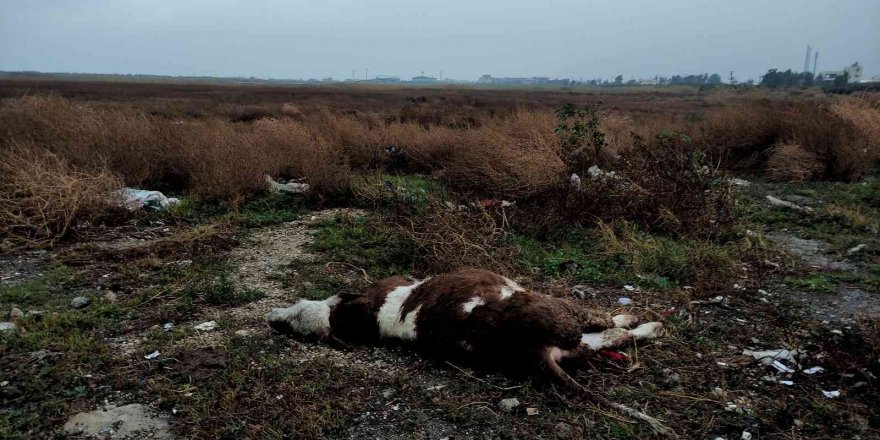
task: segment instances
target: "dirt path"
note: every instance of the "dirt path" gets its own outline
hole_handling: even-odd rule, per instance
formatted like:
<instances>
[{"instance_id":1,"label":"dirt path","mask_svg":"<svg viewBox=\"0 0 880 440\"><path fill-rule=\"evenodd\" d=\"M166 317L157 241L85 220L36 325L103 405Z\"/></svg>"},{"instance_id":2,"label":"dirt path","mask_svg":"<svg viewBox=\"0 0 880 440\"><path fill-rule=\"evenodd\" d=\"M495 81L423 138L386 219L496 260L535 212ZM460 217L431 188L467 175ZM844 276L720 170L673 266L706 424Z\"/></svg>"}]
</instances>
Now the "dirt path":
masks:
<instances>
[{"instance_id":1,"label":"dirt path","mask_svg":"<svg viewBox=\"0 0 880 440\"><path fill-rule=\"evenodd\" d=\"M311 227L314 223L341 215L359 215L363 212L355 209L338 208L312 212L298 220L255 230L243 239L241 245L231 251L229 257L235 269L231 279L236 288L257 290L266 295L259 300L238 307L230 308L209 307L203 310L198 319L193 321L188 325L196 325L202 322L215 321L222 322L227 328L234 328L238 335L253 336L268 333L265 318L272 308L290 305L296 297L296 289L284 288L278 276L283 274L292 262L313 259L307 248L314 241ZM201 346L213 346L221 332L198 333L183 342Z\"/></svg>"}]
</instances>

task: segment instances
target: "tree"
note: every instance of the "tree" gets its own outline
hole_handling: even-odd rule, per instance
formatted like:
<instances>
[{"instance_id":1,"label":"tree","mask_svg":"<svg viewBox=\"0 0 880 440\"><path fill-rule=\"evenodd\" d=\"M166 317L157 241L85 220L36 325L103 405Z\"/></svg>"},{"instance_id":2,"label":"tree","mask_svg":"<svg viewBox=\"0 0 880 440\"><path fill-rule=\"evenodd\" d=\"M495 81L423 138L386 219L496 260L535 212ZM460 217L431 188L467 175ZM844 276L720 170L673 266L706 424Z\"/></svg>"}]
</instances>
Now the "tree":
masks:
<instances>
[{"instance_id":1,"label":"tree","mask_svg":"<svg viewBox=\"0 0 880 440\"><path fill-rule=\"evenodd\" d=\"M708 77L708 84L721 84L721 77L719 74L715 73Z\"/></svg>"},{"instance_id":2,"label":"tree","mask_svg":"<svg viewBox=\"0 0 880 440\"><path fill-rule=\"evenodd\" d=\"M623 84L623 75L619 75L615 77L614 82L615 85L619 85Z\"/></svg>"},{"instance_id":3,"label":"tree","mask_svg":"<svg viewBox=\"0 0 880 440\"><path fill-rule=\"evenodd\" d=\"M843 86L847 84L849 79L849 75L848 72L844 72L844 74L836 77L834 80L834 86Z\"/></svg>"}]
</instances>

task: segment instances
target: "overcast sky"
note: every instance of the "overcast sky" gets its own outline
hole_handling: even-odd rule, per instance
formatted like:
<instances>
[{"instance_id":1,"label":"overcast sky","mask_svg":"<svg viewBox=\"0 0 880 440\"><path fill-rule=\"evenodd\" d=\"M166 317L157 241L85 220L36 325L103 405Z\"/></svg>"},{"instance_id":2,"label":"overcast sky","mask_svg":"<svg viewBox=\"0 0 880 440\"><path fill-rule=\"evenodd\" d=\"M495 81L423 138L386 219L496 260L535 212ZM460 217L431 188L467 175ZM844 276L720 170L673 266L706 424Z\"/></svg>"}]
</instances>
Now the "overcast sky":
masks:
<instances>
[{"instance_id":1,"label":"overcast sky","mask_svg":"<svg viewBox=\"0 0 880 440\"><path fill-rule=\"evenodd\" d=\"M756 77L770 68L802 70L807 43L819 51L819 70L839 69L858 60L864 67L865 79L880 74L880 0L483 0L257 0L241 1L151 0L0 0L0 70L32 70L57 72L132 73L180 75L247 76L282 78L349 78L354 68L357 76L396 75L406 78L420 74L474 80L480 75L607 78L622 74L626 79L687 73L718 72L726 79L731 69L739 80Z\"/></svg>"}]
</instances>

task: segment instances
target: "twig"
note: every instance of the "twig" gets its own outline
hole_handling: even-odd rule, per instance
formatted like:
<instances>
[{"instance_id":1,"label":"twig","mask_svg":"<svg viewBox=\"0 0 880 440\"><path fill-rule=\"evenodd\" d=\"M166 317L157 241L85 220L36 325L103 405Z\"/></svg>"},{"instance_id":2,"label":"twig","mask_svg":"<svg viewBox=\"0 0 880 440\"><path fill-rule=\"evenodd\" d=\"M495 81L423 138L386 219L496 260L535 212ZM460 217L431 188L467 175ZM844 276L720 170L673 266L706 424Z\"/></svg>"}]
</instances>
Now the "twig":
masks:
<instances>
[{"instance_id":1,"label":"twig","mask_svg":"<svg viewBox=\"0 0 880 440\"><path fill-rule=\"evenodd\" d=\"M487 402L471 402L460 406L455 410L460 410L468 406L477 405L481 405L477 407L488 411L492 414L497 417L499 417L500 416L489 407L490 404Z\"/></svg>"},{"instance_id":2,"label":"twig","mask_svg":"<svg viewBox=\"0 0 880 440\"><path fill-rule=\"evenodd\" d=\"M524 387L522 385L507 387L501 387L493 384L483 379L474 376L463 369L455 365L448 361L445 363L454 368L465 375L473 379L483 383L497 389L504 391L508 391Z\"/></svg>"},{"instance_id":3,"label":"twig","mask_svg":"<svg viewBox=\"0 0 880 440\"><path fill-rule=\"evenodd\" d=\"M369 283L373 281L370 278L365 269L359 267L349 263L343 262L334 262L332 261L325 264L325 267L328 267L332 265L340 265L347 266L351 268L361 272L365 281Z\"/></svg>"}]
</instances>

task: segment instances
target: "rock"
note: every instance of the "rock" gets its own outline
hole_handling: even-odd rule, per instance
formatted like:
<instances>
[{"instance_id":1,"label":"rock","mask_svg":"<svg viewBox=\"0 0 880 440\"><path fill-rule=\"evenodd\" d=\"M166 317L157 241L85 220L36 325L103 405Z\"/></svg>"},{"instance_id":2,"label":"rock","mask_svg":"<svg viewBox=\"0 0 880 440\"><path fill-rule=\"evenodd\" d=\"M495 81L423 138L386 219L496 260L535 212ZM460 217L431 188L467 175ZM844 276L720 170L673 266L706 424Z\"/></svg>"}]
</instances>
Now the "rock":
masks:
<instances>
[{"instance_id":1,"label":"rock","mask_svg":"<svg viewBox=\"0 0 880 440\"><path fill-rule=\"evenodd\" d=\"M195 330L204 331L211 331L216 329L218 324L214 321L208 321L197 325L193 327Z\"/></svg>"},{"instance_id":2,"label":"rock","mask_svg":"<svg viewBox=\"0 0 880 440\"><path fill-rule=\"evenodd\" d=\"M14 320L16 320L24 317L24 314L21 309L17 308L12 308L10 312L10 318Z\"/></svg>"},{"instance_id":3,"label":"rock","mask_svg":"<svg viewBox=\"0 0 880 440\"><path fill-rule=\"evenodd\" d=\"M568 423L560 422L555 425L554 430L557 437L561 439L567 439L572 437L572 428Z\"/></svg>"},{"instance_id":4,"label":"rock","mask_svg":"<svg viewBox=\"0 0 880 440\"><path fill-rule=\"evenodd\" d=\"M571 288L571 293L580 299L587 299L588 297L595 298L599 292L598 290L592 287L581 285L576 285Z\"/></svg>"},{"instance_id":5,"label":"rock","mask_svg":"<svg viewBox=\"0 0 880 440\"><path fill-rule=\"evenodd\" d=\"M517 398L508 398L500 401L498 405L501 410L505 412L511 412L521 404Z\"/></svg>"},{"instance_id":6,"label":"rock","mask_svg":"<svg viewBox=\"0 0 880 440\"><path fill-rule=\"evenodd\" d=\"M172 438L167 421L149 414L143 404L130 404L124 406L107 408L107 410L98 410L76 414L69 419L63 426L63 430L70 434L76 434L90 437L95 436L103 438L129 438L138 434L137 438L170 439Z\"/></svg>"},{"instance_id":7,"label":"rock","mask_svg":"<svg viewBox=\"0 0 880 440\"><path fill-rule=\"evenodd\" d=\"M851 248L847 251L847 255L851 256L860 252L866 249L867 245L863 243L858 245Z\"/></svg>"},{"instance_id":8,"label":"rock","mask_svg":"<svg viewBox=\"0 0 880 440\"><path fill-rule=\"evenodd\" d=\"M103 297L105 301L111 304L115 303L117 300L117 296L114 292L110 291L106 292Z\"/></svg>"},{"instance_id":9,"label":"rock","mask_svg":"<svg viewBox=\"0 0 880 440\"><path fill-rule=\"evenodd\" d=\"M12 331L16 329L16 324L12 322L0 322L0 332L8 332Z\"/></svg>"},{"instance_id":10,"label":"rock","mask_svg":"<svg viewBox=\"0 0 880 440\"><path fill-rule=\"evenodd\" d=\"M674 388L679 386L680 380L680 375L673 370L669 368L665 368L662 370L663 376L663 384L669 388Z\"/></svg>"},{"instance_id":11,"label":"rock","mask_svg":"<svg viewBox=\"0 0 880 440\"><path fill-rule=\"evenodd\" d=\"M239 329L234 332L235 335L242 337L249 337L253 335L255 333L250 329Z\"/></svg>"},{"instance_id":12,"label":"rock","mask_svg":"<svg viewBox=\"0 0 880 440\"><path fill-rule=\"evenodd\" d=\"M89 306L90 302L90 298L79 296L81 297L76 297L72 299L70 304L71 308L76 309L83 309Z\"/></svg>"}]
</instances>

